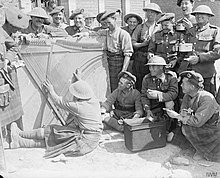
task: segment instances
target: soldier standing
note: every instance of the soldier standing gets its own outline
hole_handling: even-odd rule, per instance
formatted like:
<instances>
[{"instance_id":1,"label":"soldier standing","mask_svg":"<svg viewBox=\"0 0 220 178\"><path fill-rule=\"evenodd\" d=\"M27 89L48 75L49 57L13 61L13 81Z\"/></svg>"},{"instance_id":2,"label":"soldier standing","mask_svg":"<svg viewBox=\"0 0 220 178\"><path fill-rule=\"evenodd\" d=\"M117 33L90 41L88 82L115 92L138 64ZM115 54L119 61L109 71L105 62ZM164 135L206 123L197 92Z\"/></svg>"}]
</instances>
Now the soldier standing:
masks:
<instances>
[{"instance_id":1,"label":"soldier standing","mask_svg":"<svg viewBox=\"0 0 220 178\"><path fill-rule=\"evenodd\" d=\"M15 66L16 59L17 47L18 47L16 43L9 35L11 35L20 29L27 28L29 22L29 18L19 10L13 7L2 7L0 10L1 18L4 18L4 23L0 29L0 43L1 41L0 48L0 111L1 125L7 127L8 134L10 134L10 124L15 121L16 121L20 129L23 129L23 125L22 120L23 110L22 106L20 93L17 76L17 70Z\"/></svg>"},{"instance_id":2,"label":"soldier standing","mask_svg":"<svg viewBox=\"0 0 220 178\"><path fill-rule=\"evenodd\" d=\"M104 39L100 40L99 40L102 44L103 42L104 49L107 55L108 66L109 68L110 82L111 92L112 92L117 88L118 84L118 74L123 71L127 70L129 63L131 55L132 57L133 50L129 33L117 26L117 17L119 16L120 12L119 10L116 11L109 11L103 14L100 20L101 21L105 22L108 28L106 29L96 31L98 32L92 31L75 34L75 36L81 37L85 36L104 37Z\"/></svg>"},{"instance_id":3,"label":"soldier standing","mask_svg":"<svg viewBox=\"0 0 220 178\"><path fill-rule=\"evenodd\" d=\"M183 23L183 24L186 28L190 28L194 25L192 24L196 24L196 21L195 16L194 16L190 13L192 13L192 10L194 6L194 0L177 0L177 5L180 6L182 11L183 17L176 22L179 23Z\"/></svg>"},{"instance_id":4,"label":"soldier standing","mask_svg":"<svg viewBox=\"0 0 220 178\"><path fill-rule=\"evenodd\" d=\"M161 23L162 30L156 32L152 37L149 44L148 51L148 59L155 55L158 55L164 58L169 68L174 68L176 64L177 60L177 50L178 36L174 29L174 24L175 14L173 13L165 13L158 21L157 23Z\"/></svg>"},{"instance_id":5,"label":"soldier standing","mask_svg":"<svg viewBox=\"0 0 220 178\"><path fill-rule=\"evenodd\" d=\"M215 96L216 92L216 72L214 64L216 60L220 58L220 31L218 27L210 24L209 21L210 17L213 17L214 15L210 8L208 6L204 5L200 5L193 11L192 15L195 15L197 23L197 24L187 31L186 33L188 41L189 42L194 44L194 54L189 56L189 57L183 60L188 62L187 70L193 70L199 73L203 76L204 80L204 89L210 92Z\"/></svg>"},{"instance_id":6,"label":"soldier standing","mask_svg":"<svg viewBox=\"0 0 220 178\"><path fill-rule=\"evenodd\" d=\"M64 23L63 24L63 20L64 16L63 17L64 6L58 6L50 12L50 14L53 20L51 24L50 25L50 26L58 28L65 29L68 25Z\"/></svg>"},{"instance_id":7,"label":"soldier standing","mask_svg":"<svg viewBox=\"0 0 220 178\"><path fill-rule=\"evenodd\" d=\"M70 36L71 34L71 36L76 34L77 33L84 32L88 32L89 30L85 25L85 18L84 9L76 9L69 18L70 20L74 20L74 24L73 26L69 26L65 28L65 29Z\"/></svg>"},{"instance_id":8,"label":"soldier standing","mask_svg":"<svg viewBox=\"0 0 220 178\"><path fill-rule=\"evenodd\" d=\"M147 54L149 42L153 34L160 29L160 24L159 26L156 22L157 15L161 14L162 12L160 8L157 4L153 3L149 3L142 9L145 11L145 15L147 20L143 23L137 26L132 35L132 44L134 49L134 53L133 57L134 59L133 68L133 72L134 74L137 78L136 87L139 91L141 90L142 80L143 78L149 71L145 65L147 62Z\"/></svg>"},{"instance_id":9,"label":"soldier standing","mask_svg":"<svg viewBox=\"0 0 220 178\"><path fill-rule=\"evenodd\" d=\"M60 37L64 37L68 36L68 35L64 29L52 27L53 26L44 25L44 22L47 18L48 20L48 15L47 15L45 10L43 8L39 7L35 7L32 11L27 14L30 16L31 16L31 20L30 20L28 28L20 31L25 34L29 34L32 36L37 36L44 37L48 38L50 36L54 37L58 36Z\"/></svg>"}]
</instances>

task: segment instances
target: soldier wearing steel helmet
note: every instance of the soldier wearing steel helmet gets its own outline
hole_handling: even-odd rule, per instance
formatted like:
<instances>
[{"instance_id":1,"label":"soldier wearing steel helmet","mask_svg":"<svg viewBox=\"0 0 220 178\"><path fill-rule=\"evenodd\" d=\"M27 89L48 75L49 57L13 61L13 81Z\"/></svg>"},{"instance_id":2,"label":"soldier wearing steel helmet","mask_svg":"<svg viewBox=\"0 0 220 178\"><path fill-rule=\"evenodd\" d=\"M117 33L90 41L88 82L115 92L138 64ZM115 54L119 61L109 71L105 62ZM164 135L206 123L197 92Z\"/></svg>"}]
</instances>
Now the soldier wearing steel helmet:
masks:
<instances>
[{"instance_id":1,"label":"soldier wearing steel helmet","mask_svg":"<svg viewBox=\"0 0 220 178\"><path fill-rule=\"evenodd\" d=\"M157 16L162 13L161 9L160 8L157 4L153 3L148 3L143 9L144 12L147 20L143 23L138 25L134 31L132 35L132 43L134 50L133 59L134 57L133 70L134 73L137 78L136 87L140 92L141 88L141 85L143 77L148 73L149 73L149 71L145 65L147 62L147 53L149 42L153 34L160 29L160 25L157 24L156 21Z\"/></svg>"},{"instance_id":2,"label":"soldier wearing steel helmet","mask_svg":"<svg viewBox=\"0 0 220 178\"><path fill-rule=\"evenodd\" d=\"M194 54L189 56L189 57L184 59L188 64L187 69L189 70L193 70L199 73L203 76L204 80L204 89L210 92L214 95L215 95L216 91L216 72L214 64L216 60L220 58L220 31L219 27L212 25L209 23L209 19L214 16L213 12L212 11L208 6L204 5L199 5L192 13L192 15L195 15L197 23L191 28L186 32L187 37L188 41L186 41L194 44L193 49L194 47Z\"/></svg>"},{"instance_id":3,"label":"soldier wearing steel helmet","mask_svg":"<svg viewBox=\"0 0 220 178\"><path fill-rule=\"evenodd\" d=\"M36 36L43 37L47 38L51 36L54 37L64 37L68 36L68 35L64 29L52 27L53 26L44 25L45 18L46 19L48 19L48 16L46 12L43 8L39 7L36 7L32 9L32 11L27 14L31 17L28 28L25 29L21 31L24 34L28 34L35 37Z\"/></svg>"},{"instance_id":4,"label":"soldier wearing steel helmet","mask_svg":"<svg viewBox=\"0 0 220 178\"><path fill-rule=\"evenodd\" d=\"M178 83L177 78L174 72L170 71L165 71L165 67L167 64L164 58L156 55L154 57L150 58L147 64L145 65L149 66L149 69L150 73L146 75L143 79L141 93L141 101L144 108L145 113L148 117L152 116L155 120L160 119L158 120L166 118L165 113L163 109L164 108L174 109L174 100L177 98L178 94ZM170 124L168 121L168 129L170 128Z\"/></svg>"},{"instance_id":5,"label":"soldier wearing steel helmet","mask_svg":"<svg viewBox=\"0 0 220 178\"><path fill-rule=\"evenodd\" d=\"M101 136L103 126L102 124L100 108L100 104L97 98L96 98L92 89L88 83L80 79L79 72L75 72L73 78L74 76L73 83L69 87L69 91L72 96L71 98L65 100L60 96L57 95L52 85L49 81L44 82L44 86L49 95L49 96L56 105L70 113L72 117L66 121L66 125L62 126L54 124L49 125L44 128L35 129L30 131L22 131L18 129L15 123L12 124L11 129L12 130L11 135L12 139L11 148L27 147L31 148L36 147L46 147L46 152L45 157L48 158L55 157L63 153L66 156L81 156L86 154L94 150L98 146L99 140Z\"/></svg>"}]
</instances>

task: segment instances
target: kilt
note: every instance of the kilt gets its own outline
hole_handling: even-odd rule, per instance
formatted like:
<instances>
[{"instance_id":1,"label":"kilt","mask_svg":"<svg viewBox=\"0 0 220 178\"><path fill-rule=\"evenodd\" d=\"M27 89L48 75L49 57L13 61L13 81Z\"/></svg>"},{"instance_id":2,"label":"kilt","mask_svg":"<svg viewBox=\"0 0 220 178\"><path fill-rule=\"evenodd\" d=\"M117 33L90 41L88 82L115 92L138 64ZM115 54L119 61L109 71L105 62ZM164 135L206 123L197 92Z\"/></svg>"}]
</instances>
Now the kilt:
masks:
<instances>
[{"instance_id":1,"label":"kilt","mask_svg":"<svg viewBox=\"0 0 220 178\"><path fill-rule=\"evenodd\" d=\"M52 125L50 125L45 127L45 135L46 149L45 158L50 158L55 157L61 154L63 154L66 156L79 156L84 155L92 151L98 146L99 140L101 136L101 132L91 131L80 131L79 129L68 126Z\"/></svg>"},{"instance_id":2,"label":"kilt","mask_svg":"<svg viewBox=\"0 0 220 178\"><path fill-rule=\"evenodd\" d=\"M10 89L9 94L10 92L10 102L8 106L4 107L0 107L0 117L1 125L4 126L21 118L22 115L24 114L22 106L20 92L17 75L17 71L16 70L12 70L9 74L12 80L15 87L15 90Z\"/></svg>"},{"instance_id":3,"label":"kilt","mask_svg":"<svg viewBox=\"0 0 220 178\"><path fill-rule=\"evenodd\" d=\"M121 55L116 55L111 56L107 54L107 58L109 70L110 81L110 85L111 91L112 93L118 86L118 75L121 71L123 67L124 61L124 57Z\"/></svg>"},{"instance_id":4,"label":"kilt","mask_svg":"<svg viewBox=\"0 0 220 178\"><path fill-rule=\"evenodd\" d=\"M145 75L149 73L149 69L148 66L144 65L147 63L147 57L146 52L138 51L136 51L133 55L134 60L133 65L133 74L136 76L137 80L135 86L136 84L136 89L141 92L142 85L142 81Z\"/></svg>"},{"instance_id":5,"label":"kilt","mask_svg":"<svg viewBox=\"0 0 220 178\"><path fill-rule=\"evenodd\" d=\"M195 149L207 159L211 161L220 162L220 129L217 125L213 124L209 124L205 123L202 127L194 127L186 125L183 125L182 127L182 131L186 138L192 145Z\"/></svg>"}]
</instances>

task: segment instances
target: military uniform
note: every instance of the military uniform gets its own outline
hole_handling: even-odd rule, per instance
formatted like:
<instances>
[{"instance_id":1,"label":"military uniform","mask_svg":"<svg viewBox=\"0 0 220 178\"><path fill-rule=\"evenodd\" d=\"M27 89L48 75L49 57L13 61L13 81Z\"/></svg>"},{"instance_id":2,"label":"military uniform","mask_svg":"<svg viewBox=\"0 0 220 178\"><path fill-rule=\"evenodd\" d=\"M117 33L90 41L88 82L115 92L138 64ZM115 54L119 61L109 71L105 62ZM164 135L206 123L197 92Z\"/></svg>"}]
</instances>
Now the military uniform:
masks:
<instances>
[{"instance_id":1,"label":"military uniform","mask_svg":"<svg viewBox=\"0 0 220 178\"><path fill-rule=\"evenodd\" d=\"M178 95L178 83L177 79L174 75L172 71L167 71L169 72L165 72L165 80L163 81L156 77L150 75L152 74L148 74L144 77L142 85L141 96L141 100L144 107L148 106L149 109L152 110L153 114L159 114L159 112L163 112L162 108L166 107L165 106L165 102L172 101L176 99ZM161 92L161 97L160 97L157 99L149 99L147 96L148 89L155 90L157 90Z\"/></svg>"},{"instance_id":2,"label":"military uniform","mask_svg":"<svg viewBox=\"0 0 220 178\"><path fill-rule=\"evenodd\" d=\"M119 131L123 131L123 125L118 124L117 121L118 120L122 119L120 118L132 119L135 114L139 114L139 116L142 116L143 114L143 110L141 102L140 93L138 90L132 88L129 90L128 91L120 90L117 88L108 96L107 100L103 103L102 102L102 107L104 107L108 113L109 112L112 110L112 108L113 104L115 108L114 110L113 110L114 114L110 120L105 124L107 124ZM133 79L129 79L129 80L133 80L134 79L133 84L134 86L136 79L137 78L130 73L128 72L123 72L121 73L123 74L118 76L124 77L122 75L129 75L127 78L131 76Z\"/></svg>"},{"instance_id":3,"label":"military uniform","mask_svg":"<svg viewBox=\"0 0 220 178\"><path fill-rule=\"evenodd\" d=\"M133 56L134 60L133 67L133 72L136 76L137 78L136 87L140 92L143 78L145 75L149 73L148 67L144 66L147 62L147 53L148 49L149 41L153 34L160 29L160 24L159 26L156 22L153 24L149 24L149 22L147 21L137 26L132 35L132 42L135 51ZM162 12L159 6L155 3L148 3L143 9L143 11L149 11L147 10L153 11L158 14L161 14ZM138 44L138 43L143 45L142 47L136 48L136 44Z\"/></svg>"},{"instance_id":4,"label":"military uniform","mask_svg":"<svg viewBox=\"0 0 220 178\"><path fill-rule=\"evenodd\" d=\"M133 49L135 50L133 56L134 59L133 68L134 75L137 77L136 87L140 92L142 83L143 78L149 71L147 67L145 65L147 62L147 55L148 47L149 43L145 46L137 49ZM145 23L138 25L134 31L132 35L132 44L135 43L142 43L144 42L146 38L151 37L156 31L160 30L161 26L160 25L155 23L155 25L151 27L146 21ZM154 28L151 31L150 33L150 28Z\"/></svg>"},{"instance_id":5,"label":"military uniform","mask_svg":"<svg viewBox=\"0 0 220 178\"><path fill-rule=\"evenodd\" d=\"M0 49L1 58L0 67L0 115L1 125L4 126L8 124L21 118L22 115L24 114L22 106L20 93L17 76L17 73L15 69L9 70L7 69L9 69L6 63L7 59L9 62L9 64L14 60L10 58L11 56L12 55L7 56L10 50L11 49L16 46L16 45L13 39L1 28L0 29L0 42L1 40ZM20 122L19 126L22 130L23 129L23 125L21 124L21 120L18 122Z\"/></svg>"},{"instance_id":6,"label":"military uniform","mask_svg":"<svg viewBox=\"0 0 220 178\"><path fill-rule=\"evenodd\" d=\"M83 27L78 27L75 25L71 26L67 26L65 29L69 36L70 34L71 36L76 34L77 33L84 32L88 32L91 30L89 28L85 26Z\"/></svg>"},{"instance_id":7,"label":"military uniform","mask_svg":"<svg viewBox=\"0 0 220 178\"><path fill-rule=\"evenodd\" d=\"M181 111L186 110L188 118L182 126L182 132L185 137L197 151L200 154L205 158L211 161L220 161L220 129L218 125L220 118L220 107L211 93L206 91L202 89L203 78L200 74L193 71L186 71L179 74L183 78L187 78L190 83L200 88L198 90L193 96L189 94L191 93L186 93L184 96L181 107ZM175 138L180 141L184 141L184 139Z\"/></svg>"},{"instance_id":8,"label":"military uniform","mask_svg":"<svg viewBox=\"0 0 220 178\"><path fill-rule=\"evenodd\" d=\"M204 81L204 89L211 92L211 93L215 95L216 89L216 72L214 64L216 59L217 61L220 57L220 29L217 27L208 23L201 29L199 29L197 25L194 25L193 28L189 29L186 35L187 35L188 41L186 41L194 44L194 53L199 57L199 61L197 64L193 65L189 64L187 68L189 70L193 70L203 75Z\"/></svg>"},{"instance_id":9,"label":"military uniform","mask_svg":"<svg viewBox=\"0 0 220 178\"><path fill-rule=\"evenodd\" d=\"M1 125L3 126L7 125L7 129L9 130L10 124L11 122L16 121L21 130L23 129L23 125L21 117L24 114L22 106L19 86L17 76L17 69L11 64L17 60L17 50L18 50L16 42L8 35L12 35L11 34L19 29L27 28L29 19L29 17L23 13L18 9L14 7L9 6L0 8L1 14L4 14L4 24L1 24L3 28L0 29L0 37L1 45L0 49L1 57L0 55L1 60L0 73L0 115Z\"/></svg>"},{"instance_id":10,"label":"military uniform","mask_svg":"<svg viewBox=\"0 0 220 178\"><path fill-rule=\"evenodd\" d=\"M51 24L51 26L49 25L42 25L39 29L35 29L33 26L31 20L27 29L24 29L20 31L25 34L29 34L32 33L36 35L40 33L47 34L53 37L67 37L68 35L66 31L62 28L53 27Z\"/></svg>"},{"instance_id":11,"label":"military uniform","mask_svg":"<svg viewBox=\"0 0 220 178\"><path fill-rule=\"evenodd\" d=\"M176 45L178 44L178 36L176 32L174 30L167 33L163 33L165 32L162 30L157 32L156 32L153 36L149 44L148 51L149 52L162 57L165 59L167 64L169 64L170 61L174 59L176 59L177 53Z\"/></svg>"}]
</instances>

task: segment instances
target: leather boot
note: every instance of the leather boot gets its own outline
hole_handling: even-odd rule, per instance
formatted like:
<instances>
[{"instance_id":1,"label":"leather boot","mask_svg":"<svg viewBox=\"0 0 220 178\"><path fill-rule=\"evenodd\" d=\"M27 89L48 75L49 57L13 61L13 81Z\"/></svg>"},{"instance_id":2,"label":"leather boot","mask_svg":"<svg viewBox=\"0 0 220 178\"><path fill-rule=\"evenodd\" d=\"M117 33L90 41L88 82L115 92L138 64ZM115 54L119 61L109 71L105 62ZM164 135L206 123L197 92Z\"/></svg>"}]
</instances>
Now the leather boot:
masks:
<instances>
[{"instance_id":1,"label":"leather boot","mask_svg":"<svg viewBox=\"0 0 220 178\"><path fill-rule=\"evenodd\" d=\"M44 139L45 137L44 132L44 128L40 128L36 129L28 131L23 131L19 132L19 134L22 138L35 139Z\"/></svg>"},{"instance_id":2,"label":"leather boot","mask_svg":"<svg viewBox=\"0 0 220 178\"><path fill-rule=\"evenodd\" d=\"M11 126L11 140L10 147L11 149L16 148L22 147L25 148L41 148L46 146L45 141L44 139L40 140L34 139L26 139L19 136L19 133L23 132L18 128L16 123L12 123Z\"/></svg>"}]
</instances>

